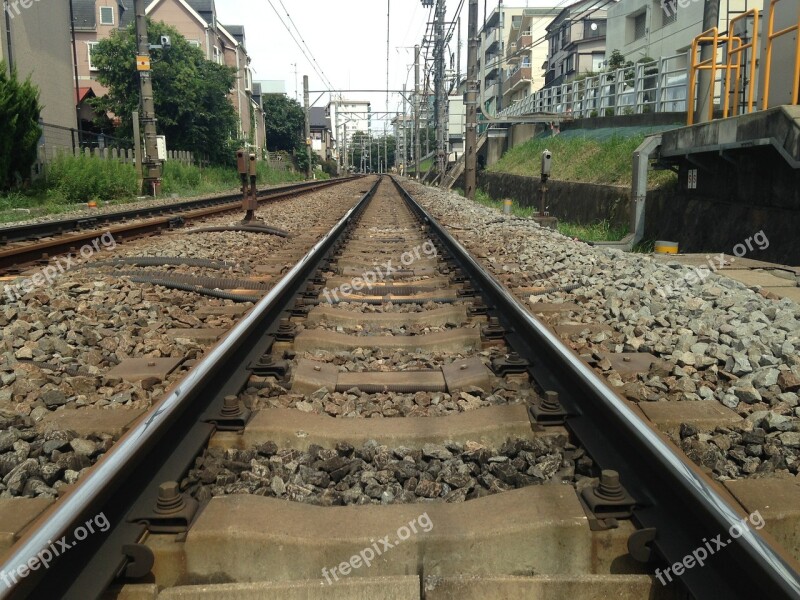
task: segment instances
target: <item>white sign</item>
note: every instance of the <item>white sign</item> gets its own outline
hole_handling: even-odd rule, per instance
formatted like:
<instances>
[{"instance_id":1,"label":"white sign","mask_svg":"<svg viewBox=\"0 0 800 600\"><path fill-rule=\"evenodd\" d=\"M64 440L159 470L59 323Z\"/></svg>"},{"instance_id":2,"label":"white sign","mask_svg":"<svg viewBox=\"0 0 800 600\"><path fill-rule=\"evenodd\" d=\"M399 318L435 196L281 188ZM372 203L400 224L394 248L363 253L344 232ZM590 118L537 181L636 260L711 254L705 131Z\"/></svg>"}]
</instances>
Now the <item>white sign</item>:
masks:
<instances>
[{"instance_id":1,"label":"white sign","mask_svg":"<svg viewBox=\"0 0 800 600\"><path fill-rule=\"evenodd\" d=\"M690 169L688 172L688 189L697 189L698 175L698 169Z\"/></svg>"},{"instance_id":2,"label":"white sign","mask_svg":"<svg viewBox=\"0 0 800 600\"><path fill-rule=\"evenodd\" d=\"M167 160L167 149L166 140L165 136L157 136L157 156L158 160L165 161Z\"/></svg>"}]
</instances>

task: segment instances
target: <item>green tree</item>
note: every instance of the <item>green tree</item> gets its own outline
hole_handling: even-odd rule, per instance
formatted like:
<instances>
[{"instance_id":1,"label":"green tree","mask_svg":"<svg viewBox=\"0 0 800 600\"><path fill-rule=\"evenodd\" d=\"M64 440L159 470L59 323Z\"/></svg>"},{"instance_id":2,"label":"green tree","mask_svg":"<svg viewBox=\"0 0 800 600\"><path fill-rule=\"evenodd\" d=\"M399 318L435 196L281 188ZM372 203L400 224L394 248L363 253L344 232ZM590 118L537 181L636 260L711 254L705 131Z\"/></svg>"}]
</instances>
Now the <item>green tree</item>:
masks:
<instances>
[{"instance_id":1,"label":"green tree","mask_svg":"<svg viewBox=\"0 0 800 600\"><path fill-rule=\"evenodd\" d=\"M37 156L37 145L42 133L39 121L42 108L39 102L39 91L29 78L23 82L19 81L15 69L8 76L5 62L0 62L0 121L3 125L0 131L0 189L6 190L13 185L15 179L27 179Z\"/></svg>"},{"instance_id":2,"label":"green tree","mask_svg":"<svg viewBox=\"0 0 800 600\"><path fill-rule=\"evenodd\" d=\"M206 156L212 163L229 163L234 160L233 151L239 145L237 117L229 98L230 91L235 85L236 69L207 61L201 50L191 45L176 29L160 22L148 22L148 36L151 44L158 44L162 35L170 36L172 43L170 50L152 50L152 74L158 133L167 136L168 146L173 149L191 151L197 156ZM105 96L93 100L93 105L100 111L116 115L121 121L117 135L132 137L132 112L139 109L139 82L135 61L137 53L134 25L125 30L115 31L110 38L102 41L93 49L92 62L98 70L98 80L110 90Z\"/></svg>"},{"instance_id":3,"label":"green tree","mask_svg":"<svg viewBox=\"0 0 800 600\"><path fill-rule=\"evenodd\" d=\"M292 152L301 150L305 151L305 143L304 134L305 120L304 111L299 103L283 94L269 94L264 97L263 103L267 132L267 143L269 151L283 151Z\"/></svg>"}]
</instances>

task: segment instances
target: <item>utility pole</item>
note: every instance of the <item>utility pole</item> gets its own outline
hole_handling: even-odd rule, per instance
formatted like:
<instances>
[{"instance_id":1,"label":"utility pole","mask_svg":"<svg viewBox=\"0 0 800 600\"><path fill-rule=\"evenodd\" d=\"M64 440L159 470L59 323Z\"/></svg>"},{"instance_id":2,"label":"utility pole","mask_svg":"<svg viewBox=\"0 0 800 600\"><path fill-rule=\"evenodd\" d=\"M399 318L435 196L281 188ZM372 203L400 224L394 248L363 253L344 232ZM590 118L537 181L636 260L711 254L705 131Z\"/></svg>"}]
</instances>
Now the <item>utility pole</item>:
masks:
<instances>
[{"instance_id":1,"label":"utility pole","mask_svg":"<svg viewBox=\"0 0 800 600\"><path fill-rule=\"evenodd\" d=\"M343 145L344 163L344 167L345 175L349 174L348 158L347 153L347 125L346 120L343 125Z\"/></svg>"},{"instance_id":2,"label":"utility pole","mask_svg":"<svg viewBox=\"0 0 800 600\"><path fill-rule=\"evenodd\" d=\"M290 63L290 65L294 68L295 82L295 100L297 101L299 100L298 81L298 76L297 63Z\"/></svg>"},{"instance_id":3,"label":"utility pole","mask_svg":"<svg viewBox=\"0 0 800 600\"><path fill-rule=\"evenodd\" d=\"M305 130L305 140L307 152L307 177L309 180L312 176L312 150L311 143L310 120L309 93L309 80L307 75L303 75L304 100Z\"/></svg>"},{"instance_id":4,"label":"utility pole","mask_svg":"<svg viewBox=\"0 0 800 600\"><path fill-rule=\"evenodd\" d=\"M455 85L457 90L460 83L461 73L460 69L461 65L461 43L462 45L461 36L461 20L460 15L457 19L458 40L457 45L456 73L456 80Z\"/></svg>"},{"instance_id":5,"label":"utility pole","mask_svg":"<svg viewBox=\"0 0 800 600\"><path fill-rule=\"evenodd\" d=\"M713 108L713 91L714 81L711 80L711 69L701 69L698 76L697 99L697 107L694 122L699 123L710 121L710 112ZM703 18L703 30L706 31L719 25L719 8L720 0L705 0ZM701 48L701 61L716 61L718 57L714 56L714 46L708 43L704 43ZM691 111L694 107L687 107Z\"/></svg>"},{"instance_id":6,"label":"utility pole","mask_svg":"<svg viewBox=\"0 0 800 600\"><path fill-rule=\"evenodd\" d=\"M477 174L477 159L476 155L477 137L477 112L478 92L477 63L478 47L479 43L477 31L478 11L478 0L469 0L468 29L468 54L466 108L466 122L465 143L466 147L465 164L465 194L468 199L474 200Z\"/></svg>"},{"instance_id":7,"label":"utility pole","mask_svg":"<svg viewBox=\"0 0 800 600\"><path fill-rule=\"evenodd\" d=\"M415 148L414 152L415 164L415 178L419 181L420 175L421 141L420 136L420 69L420 46L415 44L415 85L414 108L414 132Z\"/></svg>"},{"instance_id":8,"label":"utility pole","mask_svg":"<svg viewBox=\"0 0 800 600\"><path fill-rule=\"evenodd\" d=\"M138 52L137 61L137 68L139 72L141 120L143 125L145 142L144 175L143 189L145 194L157 195L160 191L162 171L162 166L158 158L156 119L152 81L150 66L150 48L147 29L147 22L145 10L145 0L134 0L136 24L137 48Z\"/></svg>"},{"instance_id":9,"label":"utility pole","mask_svg":"<svg viewBox=\"0 0 800 600\"><path fill-rule=\"evenodd\" d=\"M434 53L435 67L435 96L436 100L435 109L437 165L441 179L445 175L447 163L446 142L446 107L447 101L445 81L444 82L445 58L444 22L445 16L445 0L437 0L435 24L435 49Z\"/></svg>"},{"instance_id":10,"label":"utility pole","mask_svg":"<svg viewBox=\"0 0 800 600\"><path fill-rule=\"evenodd\" d=\"M402 127L402 141L403 139L402 148L403 148L401 162L402 175L406 176L407 147L407 139L406 132L407 134L406 119L407 104L406 95L406 86L404 82L403 87L403 96Z\"/></svg>"}]
</instances>

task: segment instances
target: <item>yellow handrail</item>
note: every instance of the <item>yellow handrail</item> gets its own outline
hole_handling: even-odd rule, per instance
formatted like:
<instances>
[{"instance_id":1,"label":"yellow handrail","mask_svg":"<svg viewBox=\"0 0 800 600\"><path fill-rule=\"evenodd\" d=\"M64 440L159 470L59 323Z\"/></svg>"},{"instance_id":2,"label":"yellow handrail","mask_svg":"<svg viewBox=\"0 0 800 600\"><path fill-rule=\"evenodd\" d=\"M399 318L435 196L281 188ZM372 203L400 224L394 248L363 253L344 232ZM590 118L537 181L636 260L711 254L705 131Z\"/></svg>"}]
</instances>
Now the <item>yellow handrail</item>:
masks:
<instances>
[{"instance_id":1,"label":"yellow handrail","mask_svg":"<svg viewBox=\"0 0 800 600\"><path fill-rule=\"evenodd\" d=\"M762 109L767 109L769 105L773 42L777 38L795 31L797 32L793 85L792 98L792 104L798 104L800 87L800 6L798 9L798 23L794 25L777 32L774 31L774 25L775 7L781 0L771 0L769 8L768 25L766 45L764 88L762 105Z\"/></svg>"},{"instance_id":2,"label":"yellow handrail","mask_svg":"<svg viewBox=\"0 0 800 600\"><path fill-rule=\"evenodd\" d=\"M708 118L713 121L714 103L714 92L717 70L724 71L722 109L723 117L729 117L730 105L731 76L734 71L734 110L738 112L739 104L738 95L742 71L742 59L745 50L752 49L749 71L751 84L748 91L747 112L752 112L755 104L755 87L752 83L755 79L756 69L756 54L758 47L758 27L759 13L757 9L751 9L730 21L727 35L721 35L717 27L713 27L694 38L690 52L689 77L687 96L687 125L694 125L694 109L696 94L697 75L700 70L711 70L711 85L708 91L710 97ZM735 23L753 17L753 40L746 44L743 43L741 37L734 35ZM698 61L697 51L700 46L709 43L713 46L713 50L709 59ZM723 44L727 47L725 62L717 63L717 52Z\"/></svg>"},{"instance_id":3,"label":"yellow handrail","mask_svg":"<svg viewBox=\"0 0 800 600\"><path fill-rule=\"evenodd\" d=\"M740 73L742 57L745 50L752 49L752 53L750 57L750 82L747 105L747 113L753 113L756 70L756 55L758 51L759 27L759 12L756 8L730 20L729 29L731 33L735 32L735 25L741 20L745 20L745 32L747 27L746 18L753 16L753 38L748 44L741 44L741 38L735 38L739 43L736 47L729 49L727 60L727 71L725 88L726 92L723 109L723 117L728 118L729 99L730 95L727 93L730 87L730 73L732 66L732 56L737 55L736 72L736 76L734 84L734 111L738 113Z\"/></svg>"}]
</instances>

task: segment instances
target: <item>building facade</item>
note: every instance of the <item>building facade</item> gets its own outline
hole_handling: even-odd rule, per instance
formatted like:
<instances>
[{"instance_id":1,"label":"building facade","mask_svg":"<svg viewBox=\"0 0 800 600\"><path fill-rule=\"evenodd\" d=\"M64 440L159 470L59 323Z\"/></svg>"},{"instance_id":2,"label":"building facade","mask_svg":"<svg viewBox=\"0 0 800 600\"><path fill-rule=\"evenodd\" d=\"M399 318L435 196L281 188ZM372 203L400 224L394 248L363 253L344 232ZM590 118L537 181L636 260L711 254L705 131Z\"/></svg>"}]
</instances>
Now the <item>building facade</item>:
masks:
<instances>
[{"instance_id":1,"label":"building facade","mask_svg":"<svg viewBox=\"0 0 800 600\"><path fill-rule=\"evenodd\" d=\"M70 129L77 129L75 81L72 68L70 30L63 25L69 22L69 3L53 3L35 2L26 4L13 2L5 4L2 14L2 26L0 30L0 61L4 62L7 70L16 69L19 78L23 80L29 76L40 92L40 102L43 107L41 118L46 125L43 142L50 146L63 149L72 148L74 141Z\"/></svg>"},{"instance_id":2,"label":"building facade","mask_svg":"<svg viewBox=\"0 0 800 600\"><path fill-rule=\"evenodd\" d=\"M326 114L330 122L334 139L332 156L335 160L339 159L339 149L345 143L351 140L356 131L366 133L371 130L371 102L364 100L354 100L341 97L328 103L326 110Z\"/></svg>"},{"instance_id":3,"label":"building facade","mask_svg":"<svg viewBox=\"0 0 800 600\"><path fill-rule=\"evenodd\" d=\"M512 16L511 25L506 43L506 71L503 89L503 107L507 108L522 100L543 86L545 81L545 71L542 65L547 61L548 47L544 37L547 25L559 14L559 8L526 8L521 15Z\"/></svg>"},{"instance_id":4,"label":"building facade","mask_svg":"<svg viewBox=\"0 0 800 600\"><path fill-rule=\"evenodd\" d=\"M605 0L581 0L561 10L546 28L546 38L548 51L545 65L545 88L556 86L572 80L581 75L597 73L603 69L605 64L606 44L607 14L606 8L610 4Z\"/></svg>"},{"instance_id":5,"label":"building facade","mask_svg":"<svg viewBox=\"0 0 800 600\"><path fill-rule=\"evenodd\" d=\"M235 84L230 94L230 100L238 116L238 131L231 133L250 143L253 150L259 154L265 146L264 119L263 108L253 95L254 87L250 65L250 58L247 53L245 30L243 26L232 25L226 26L219 23L214 0L147 0L146 13L152 20L163 22L173 27L193 45L202 51L206 59L221 65L226 65L235 69ZM101 40L106 39L117 29L127 28L135 19L132 3L121 3L116 0L71 0L73 8L73 24L79 88L85 90L90 89L97 95L102 95L108 91L97 81L97 72L91 60L92 51Z\"/></svg>"},{"instance_id":6,"label":"building facade","mask_svg":"<svg viewBox=\"0 0 800 600\"><path fill-rule=\"evenodd\" d=\"M478 62L479 84L479 106L482 112L489 116L496 116L503 107L503 81L506 68L506 59L505 44L509 36L512 22L515 17L521 17L525 9L521 8L507 7L501 4L487 15L484 23L480 30L479 35L480 40Z\"/></svg>"},{"instance_id":7,"label":"building facade","mask_svg":"<svg viewBox=\"0 0 800 600\"><path fill-rule=\"evenodd\" d=\"M679 5L678 0L668 0L662 3L661 0L621 0L608 8L608 28L607 59L614 50L618 50L626 59L633 62L646 57L654 58L674 56L686 52L691 46L693 39L704 31L703 22L704 2L684 2ZM727 31L729 20L750 9L763 7L763 0L720 0L719 22L718 26L720 31Z\"/></svg>"}]
</instances>

